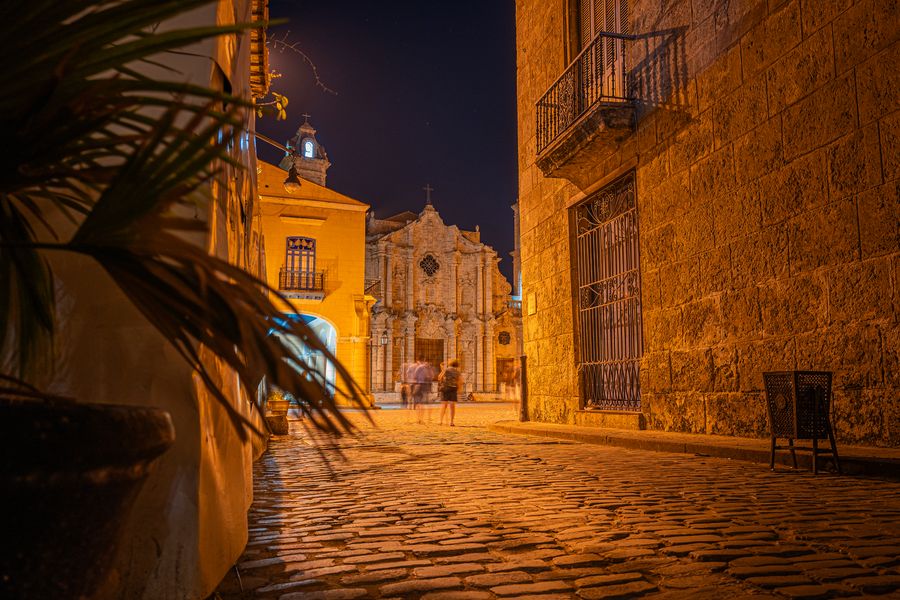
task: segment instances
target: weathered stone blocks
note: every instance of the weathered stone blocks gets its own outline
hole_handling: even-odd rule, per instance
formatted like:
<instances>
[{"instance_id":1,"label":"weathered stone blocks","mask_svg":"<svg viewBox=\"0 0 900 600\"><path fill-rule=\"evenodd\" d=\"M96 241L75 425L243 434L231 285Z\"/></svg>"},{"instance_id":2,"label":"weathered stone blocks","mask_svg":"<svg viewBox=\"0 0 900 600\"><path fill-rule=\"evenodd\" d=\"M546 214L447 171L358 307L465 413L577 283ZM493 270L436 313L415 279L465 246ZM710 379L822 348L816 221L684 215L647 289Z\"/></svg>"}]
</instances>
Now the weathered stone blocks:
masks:
<instances>
[{"instance_id":1,"label":"weathered stone blocks","mask_svg":"<svg viewBox=\"0 0 900 600\"><path fill-rule=\"evenodd\" d=\"M721 339L721 315L717 298L706 298L701 300L686 304L683 308L683 327L684 343L691 346L701 346L714 344Z\"/></svg>"},{"instance_id":2,"label":"weathered stone blocks","mask_svg":"<svg viewBox=\"0 0 900 600\"><path fill-rule=\"evenodd\" d=\"M834 77L834 65L830 30L825 28L808 38L780 59L767 72L767 88L769 96L769 110L770 116L780 111L826 83Z\"/></svg>"},{"instance_id":3,"label":"weathered stone blocks","mask_svg":"<svg viewBox=\"0 0 900 600\"><path fill-rule=\"evenodd\" d=\"M850 132L855 128L857 122L854 81L851 76L846 76L822 87L807 97L786 109L783 117L785 158L789 160L819 147Z\"/></svg>"},{"instance_id":4,"label":"weathered stone blocks","mask_svg":"<svg viewBox=\"0 0 900 600\"><path fill-rule=\"evenodd\" d=\"M777 335L795 334L813 330L826 323L826 296L824 282L814 275L774 281L760 288L760 312L763 332L767 335Z\"/></svg>"},{"instance_id":5,"label":"weathered stone blocks","mask_svg":"<svg viewBox=\"0 0 900 600\"><path fill-rule=\"evenodd\" d=\"M654 395L650 410L650 419L652 428L667 431L682 431L698 433L705 431L705 402L702 394L694 392L672 392L674 393Z\"/></svg>"},{"instance_id":6,"label":"weathered stone blocks","mask_svg":"<svg viewBox=\"0 0 900 600\"><path fill-rule=\"evenodd\" d=\"M836 388L864 388L880 386L883 382L881 362L881 342L878 328L873 325L852 327L835 327L797 336L797 368L803 370L825 370L834 372L834 380Z\"/></svg>"},{"instance_id":7,"label":"weathered stone blocks","mask_svg":"<svg viewBox=\"0 0 900 600\"><path fill-rule=\"evenodd\" d=\"M783 153L782 120L780 113L735 141L734 146L734 156L736 179L739 184L743 184L779 169L784 164Z\"/></svg>"},{"instance_id":8,"label":"weathered stone blocks","mask_svg":"<svg viewBox=\"0 0 900 600\"><path fill-rule=\"evenodd\" d=\"M892 316L892 295L889 276L890 264L887 258L859 263L854 263L844 268L832 270L828 276L828 303L830 324L887 319Z\"/></svg>"},{"instance_id":9,"label":"weathered stone blocks","mask_svg":"<svg viewBox=\"0 0 900 600\"><path fill-rule=\"evenodd\" d=\"M891 112L895 111L900 104L900 44L895 43L856 67L856 90L860 123L864 126Z\"/></svg>"},{"instance_id":10,"label":"weathered stone blocks","mask_svg":"<svg viewBox=\"0 0 900 600\"><path fill-rule=\"evenodd\" d=\"M792 370L796 367L794 339L784 338L741 344L737 346L739 377L739 387L742 392L760 392L764 390L762 374L767 371L775 371Z\"/></svg>"},{"instance_id":11,"label":"weathered stone blocks","mask_svg":"<svg viewBox=\"0 0 900 600\"><path fill-rule=\"evenodd\" d=\"M879 125L881 136L881 143L883 174L885 181L892 181L900 178L900 109L892 113L881 120Z\"/></svg>"},{"instance_id":12,"label":"weathered stone blocks","mask_svg":"<svg viewBox=\"0 0 900 600\"><path fill-rule=\"evenodd\" d=\"M714 435L760 436L765 435L768 429L765 401L762 394L717 393L706 396L706 432Z\"/></svg>"},{"instance_id":13,"label":"weathered stone blocks","mask_svg":"<svg viewBox=\"0 0 900 600\"><path fill-rule=\"evenodd\" d=\"M898 10L898 0L861 0L845 12L836 17L833 24L835 51L835 62L838 73L842 73L863 61L900 37L900 10Z\"/></svg>"},{"instance_id":14,"label":"weathered stone blocks","mask_svg":"<svg viewBox=\"0 0 900 600\"><path fill-rule=\"evenodd\" d=\"M763 223L767 225L781 222L798 214L806 209L825 204L828 200L828 191L825 170L824 153L816 152L788 164L785 168L777 170L760 179L760 191L763 213Z\"/></svg>"},{"instance_id":15,"label":"weathered stone blocks","mask_svg":"<svg viewBox=\"0 0 900 600\"><path fill-rule=\"evenodd\" d=\"M836 266L858 259L859 246L855 204L850 198L824 206L820 209L807 212L794 219L789 226L789 255L792 275L823 266Z\"/></svg>"},{"instance_id":16,"label":"weathered stone blocks","mask_svg":"<svg viewBox=\"0 0 900 600\"><path fill-rule=\"evenodd\" d=\"M712 352L708 349L700 349L696 350L672 350L671 358L672 389L677 392L695 391L707 392L713 390L715 374L712 359Z\"/></svg>"},{"instance_id":17,"label":"weathered stone blocks","mask_svg":"<svg viewBox=\"0 0 900 600\"><path fill-rule=\"evenodd\" d=\"M827 172L831 199L838 199L853 193L865 190L880 184L882 179L881 168L880 143L877 128L874 124L862 129L853 131L837 141L826 149Z\"/></svg>"},{"instance_id":18,"label":"weathered stone blocks","mask_svg":"<svg viewBox=\"0 0 900 600\"><path fill-rule=\"evenodd\" d=\"M765 19L754 27L741 41L742 64L745 76L756 73L770 64L799 43L801 38L800 19L800 2L796 0L784 5L773 12Z\"/></svg>"},{"instance_id":19,"label":"weathered stone blocks","mask_svg":"<svg viewBox=\"0 0 900 600\"><path fill-rule=\"evenodd\" d=\"M788 270L788 238L786 226L779 225L767 227L759 232L737 240L731 244L731 257L733 284L736 287L744 287L760 283L770 279L784 276Z\"/></svg>"},{"instance_id":20,"label":"weathered stone blocks","mask_svg":"<svg viewBox=\"0 0 900 600\"><path fill-rule=\"evenodd\" d=\"M723 331L726 339L735 340L750 339L757 336L761 331L762 327L759 296L759 288L755 286L725 291L720 298Z\"/></svg>"}]
</instances>

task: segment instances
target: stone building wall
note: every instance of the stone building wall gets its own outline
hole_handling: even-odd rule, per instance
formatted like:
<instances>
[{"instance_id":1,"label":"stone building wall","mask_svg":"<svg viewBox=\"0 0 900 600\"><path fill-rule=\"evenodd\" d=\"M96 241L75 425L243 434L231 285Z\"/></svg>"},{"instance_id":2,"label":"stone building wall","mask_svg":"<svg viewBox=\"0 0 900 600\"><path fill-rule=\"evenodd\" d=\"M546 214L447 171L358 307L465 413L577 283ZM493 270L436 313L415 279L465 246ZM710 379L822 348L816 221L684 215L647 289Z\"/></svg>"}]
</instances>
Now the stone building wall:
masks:
<instances>
[{"instance_id":1,"label":"stone building wall","mask_svg":"<svg viewBox=\"0 0 900 600\"><path fill-rule=\"evenodd\" d=\"M605 154L594 151L574 155L564 178L546 177L537 165L535 103L567 67L565 0L517 0L517 37L521 246L525 354L529 357L530 416L535 420L585 423L576 380L568 208L624 173L635 170L640 237L644 354L641 363L641 407L643 426L655 429L734 435L763 435L767 428L761 377L764 370L801 369L831 370L835 373L834 420L839 441L900 446L900 200L900 9L896 0L686 0L667 2L633 1L630 28L639 38L629 45L627 58L636 96L636 128Z\"/></svg>"}]
</instances>

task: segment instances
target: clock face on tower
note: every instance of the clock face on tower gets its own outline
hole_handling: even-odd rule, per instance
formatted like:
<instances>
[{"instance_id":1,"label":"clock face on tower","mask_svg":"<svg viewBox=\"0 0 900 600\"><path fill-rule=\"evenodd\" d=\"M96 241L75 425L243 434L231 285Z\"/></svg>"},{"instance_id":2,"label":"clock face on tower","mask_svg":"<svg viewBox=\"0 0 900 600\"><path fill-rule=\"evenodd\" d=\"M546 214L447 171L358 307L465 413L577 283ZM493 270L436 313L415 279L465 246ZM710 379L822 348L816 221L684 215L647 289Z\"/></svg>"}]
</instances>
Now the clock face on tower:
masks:
<instances>
[{"instance_id":1,"label":"clock face on tower","mask_svg":"<svg viewBox=\"0 0 900 600\"><path fill-rule=\"evenodd\" d=\"M308 139L303 142L303 154L304 158L314 158L315 153L314 144L312 140Z\"/></svg>"}]
</instances>

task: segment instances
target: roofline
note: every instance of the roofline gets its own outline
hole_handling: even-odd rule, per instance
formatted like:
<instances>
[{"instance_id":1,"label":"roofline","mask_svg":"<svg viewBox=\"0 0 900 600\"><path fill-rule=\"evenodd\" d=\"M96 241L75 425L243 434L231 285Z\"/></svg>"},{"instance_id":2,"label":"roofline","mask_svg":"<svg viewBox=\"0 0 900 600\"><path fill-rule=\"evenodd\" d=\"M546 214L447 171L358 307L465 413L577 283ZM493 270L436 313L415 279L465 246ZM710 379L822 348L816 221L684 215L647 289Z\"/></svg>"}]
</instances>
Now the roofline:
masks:
<instances>
[{"instance_id":1,"label":"roofline","mask_svg":"<svg viewBox=\"0 0 900 600\"><path fill-rule=\"evenodd\" d=\"M320 200L304 198L298 198L280 195L274 195L261 193L259 194L261 202L275 204L321 208L344 210L354 212L365 212L369 210L369 205L362 203L356 205L324 200Z\"/></svg>"}]
</instances>

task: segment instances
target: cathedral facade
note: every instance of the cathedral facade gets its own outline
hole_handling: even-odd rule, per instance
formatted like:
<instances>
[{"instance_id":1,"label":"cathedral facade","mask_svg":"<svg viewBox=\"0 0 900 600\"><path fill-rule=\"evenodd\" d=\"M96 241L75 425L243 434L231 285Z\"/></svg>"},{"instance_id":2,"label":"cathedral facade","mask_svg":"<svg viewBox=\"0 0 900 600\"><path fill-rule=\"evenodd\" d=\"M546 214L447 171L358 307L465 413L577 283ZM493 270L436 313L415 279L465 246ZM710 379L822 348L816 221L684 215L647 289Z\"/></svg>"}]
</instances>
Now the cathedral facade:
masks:
<instances>
[{"instance_id":1,"label":"cathedral facade","mask_svg":"<svg viewBox=\"0 0 900 600\"><path fill-rule=\"evenodd\" d=\"M499 259L495 250L481 242L479 231L465 231L445 223L429 201L420 214L406 212L384 219L377 219L370 213L366 229L366 293L376 298L371 315L371 389L378 396L389 398L399 390L405 365L421 356L435 368L456 357L464 378L461 394L493 394L515 371L518 341L521 336L521 316L518 304L511 300L511 286L498 267Z\"/></svg>"}]
</instances>

